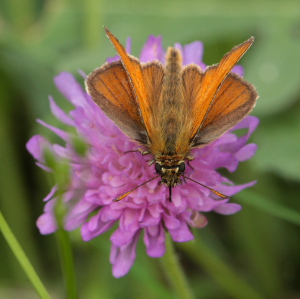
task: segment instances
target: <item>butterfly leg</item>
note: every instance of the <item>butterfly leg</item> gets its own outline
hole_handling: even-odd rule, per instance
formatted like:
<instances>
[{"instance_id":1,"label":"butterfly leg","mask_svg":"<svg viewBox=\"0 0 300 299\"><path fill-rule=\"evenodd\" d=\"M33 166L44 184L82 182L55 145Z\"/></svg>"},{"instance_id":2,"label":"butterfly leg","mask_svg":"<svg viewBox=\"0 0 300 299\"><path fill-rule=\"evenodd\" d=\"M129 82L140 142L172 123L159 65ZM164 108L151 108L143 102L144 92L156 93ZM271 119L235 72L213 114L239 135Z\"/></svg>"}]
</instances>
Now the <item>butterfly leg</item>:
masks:
<instances>
[{"instance_id":1,"label":"butterfly leg","mask_svg":"<svg viewBox=\"0 0 300 299\"><path fill-rule=\"evenodd\" d=\"M153 160L147 160L148 163L149 161L148 165L150 166L155 163L155 159L151 159Z\"/></svg>"},{"instance_id":2,"label":"butterfly leg","mask_svg":"<svg viewBox=\"0 0 300 299\"><path fill-rule=\"evenodd\" d=\"M139 148L136 150L130 150L123 153L137 152L141 153L143 156L151 154L150 153L148 150L144 151L143 149ZM147 160L148 163L149 161L148 165L150 166L156 161L153 159L151 160Z\"/></svg>"},{"instance_id":3,"label":"butterfly leg","mask_svg":"<svg viewBox=\"0 0 300 299\"><path fill-rule=\"evenodd\" d=\"M150 152L148 150L144 151L143 149L139 148L136 150L130 150L123 153L138 152L140 153L144 156L150 154Z\"/></svg>"},{"instance_id":4,"label":"butterfly leg","mask_svg":"<svg viewBox=\"0 0 300 299\"><path fill-rule=\"evenodd\" d=\"M190 161L194 160L194 157L190 155L186 156L186 158L189 162Z\"/></svg>"},{"instance_id":5,"label":"butterfly leg","mask_svg":"<svg viewBox=\"0 0 300 299\"><path fill-rule=\"evenodd\" d=\"M194 157L189 155L186 157L188 166L193 170L195 169L191 166L190 161L191 161L195 158Z\"/></svg>"}]
</instances>

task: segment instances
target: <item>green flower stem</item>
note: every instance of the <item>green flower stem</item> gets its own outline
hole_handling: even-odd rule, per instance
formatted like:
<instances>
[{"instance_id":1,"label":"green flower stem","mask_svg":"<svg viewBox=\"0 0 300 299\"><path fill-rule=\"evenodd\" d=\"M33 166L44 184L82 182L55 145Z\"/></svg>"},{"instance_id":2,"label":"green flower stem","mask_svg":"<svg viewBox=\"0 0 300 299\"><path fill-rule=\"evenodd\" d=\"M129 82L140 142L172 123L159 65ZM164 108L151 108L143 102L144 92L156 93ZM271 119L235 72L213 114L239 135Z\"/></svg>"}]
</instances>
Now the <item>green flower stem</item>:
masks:
<instances>
[{"instance_id":1,"label":"green flower stem","mask_svg":"<svg viewBox=\"0 0 300 299\"><path fill-rule=\"evenodd\" d=\"M178 247L179 247L185 252L203 269L210 274L215 281L227 292L227 294L233 298L242 299L263 299L264 297L255 290L244 281L239 275L240 274L234 272L230 266L223 261L209 248L202 242L196 241L194 242L178 243Z\"/></svg>"},{"instance_id":2,"label":"green flower stem","mask_svg":"<svg viewBox=\"0 0 300 299\"><path fill-rule=\"evenodd\" d=\"M55 206L55 216L58 229L56 233L58 247L60 256L62 271L65 279L66 295L67 299L78 299L77 290L76 280L75 273L75 269L71 244L68 232L65 231L64 226L65 219L67 212L67 208L63 200L63 195L65 191L68 187L70 182L70 165L67 160L63 161L58 161L53 153L49 151L45 151L44 156L46 165L53 170L54 178L57 188L57 200Z\"/></svg>"},{"instance_id":3,"label":"green flower stem","mask_svg":"<svg viewBox=\"0 0 300 299\"><path fill-rule=\"evenodd\" d=\"M178 260L175 250L173 242L170 235L167 233L166 240L166 246L167 248L166 253L160 260L166 276L170 283L174 291L178 298L183 299L190 299L195 298L188 284L188 282L181 266Z\"/></svg>"},{"instance_id":4,"label":"green flower stem","mask_svg":"<svg viewBox=\"0 0 300 299\"><path fill-rule=\"evenodd\" d=\"M51 298L34 269L23 250L10 229L1 212L0 213L0 228L4 236L10 247L20 264L28 278L30 280L41 299L49 299Z\"/></svg>"},{"instance_id":5,"label":"green flower stem","mask_svg":"<svg viewBox=\"0 0 300 299\"><path fill-rule=\"evenodd\" d=\"M62 269L65 280L67 297L69 299L76 299L78 298L77 291L75 273L75 269L73 260L73 256L72 252L71 245L68 233L63 229L60 228L56 233L58 247L59 247L60 256Z\"/></svg>"},{"instance_id":6,"label":"green flower stem","mask_svg":"<svg viewBox=\"0 0 300 299\"><path fill-rule=\"evenodd\" d=\"M63 274L65 279L66 291L67 295L66 298L71 299L78 299L77 291L74 262L71 244L68 232L65 231L63 225L63 220L65 216L65 208L62 201L62 197L61 194L58 198L57 203L55 209L56 218L58 225L58 229L56 233L57 242L59 249L61 263Z\"/></svg>"}]
</instances>

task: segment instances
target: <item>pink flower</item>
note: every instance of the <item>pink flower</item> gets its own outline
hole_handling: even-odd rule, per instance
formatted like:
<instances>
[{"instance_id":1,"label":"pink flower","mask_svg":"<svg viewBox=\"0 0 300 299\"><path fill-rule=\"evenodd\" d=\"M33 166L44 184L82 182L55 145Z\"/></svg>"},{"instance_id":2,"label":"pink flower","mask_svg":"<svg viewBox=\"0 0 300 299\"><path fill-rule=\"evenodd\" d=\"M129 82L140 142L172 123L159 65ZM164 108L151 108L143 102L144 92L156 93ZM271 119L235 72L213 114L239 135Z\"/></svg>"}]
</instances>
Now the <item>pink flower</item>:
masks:
<instances>
[{"instance_id":1,"label":"pink flower","mask_svg":"<svg viewBox=\"0 0 300 299\"><path fill-rule=\"evenodd\" d=\"M135 260L137 241L142 233L148 256L161 257L165 252L165 235L167 230L175 242L185 242L194 239L189 227L203 228L208 222L203 213L211 211L226 215L235 213L242 209L240 205L223 200L216 200L209 190L189 181L173 189L172 203L168 199L168 189L164 186L159 185L159 179L154 180L132 192L120 202L112 202L115 198L154 176L155 171L154 166L148 166L148 158L136 152L124 152L137 149L137 145L126 136L119 129L100 109L83 89L70 73L62 73L55 78L55 83L62 94L74 105L74 109L68 114L58 107L50 96L51 111L61 122L76 129L74 135L49 125L40 120L38 122L50 129L62 139L65 145L52 144L40 135L33 136L27 144L27 149L37 161L37 165L48 171L52 171L45 165L44 153L47 148L59 160L69 159L71 180L63 196L63 200L67 208L67 214L65 218L65 229L70 230L80 227L83 240L88 241L107 231L117 222L118 227L111 236L112 246L110 260L113 266L113 275L120 278L129 271ZM213 143L201 149L195 149L191 152L195 159L191 163L193 169L187 166L186 176L230 196L256 183L252 182L242 185L235 185L215 170L224 167L233 173L237 168L239 163L253 157L257 147L255 144L247 144L248 139L258 124L258 119L252 116L248 116L231 130ZM54 211L56 200L56 186L45 199L46 205L43 213L36 222L41 234L51 234L57 229ZM161 37L150 36L141 53L141 62L157 59L164 63L164 52ZM203 46L200 41L185 46L175 45L182 51L184 64L198 63L203 69L207 66L202 62ZM72 141L76 135L80 137L89 145L87 151L83 157L74 150ZM248 129L247 134L238 138L233 131L238 129ZM235 71L241 73L241 67L237 66Z\"/></svg>"}]
</instances>

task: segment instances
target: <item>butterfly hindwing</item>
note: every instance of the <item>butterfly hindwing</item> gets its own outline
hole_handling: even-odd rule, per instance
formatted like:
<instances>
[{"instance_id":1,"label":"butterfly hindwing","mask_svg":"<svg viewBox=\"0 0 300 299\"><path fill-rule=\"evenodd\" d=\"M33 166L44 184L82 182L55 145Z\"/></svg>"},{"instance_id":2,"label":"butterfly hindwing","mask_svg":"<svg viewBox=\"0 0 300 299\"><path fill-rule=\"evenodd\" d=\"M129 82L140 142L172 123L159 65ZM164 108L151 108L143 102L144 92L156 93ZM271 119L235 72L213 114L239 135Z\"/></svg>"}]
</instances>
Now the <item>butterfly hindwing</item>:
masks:
<instances>
[{"instance_id":1,"label":"butterfly hindwing","mask_svg":"<svg viewBox=\"0 0 300 299\"><path fill-rule=\"evenodd\" d=\"M249 114L256 104L257 94L253 86L234 73L230 73L224 81L219 89L211 106L201 126L195 136L192 142L193 147L204 145L209 143L215 140L243 119L247 115Z\"/></svg>"}]
</instances>

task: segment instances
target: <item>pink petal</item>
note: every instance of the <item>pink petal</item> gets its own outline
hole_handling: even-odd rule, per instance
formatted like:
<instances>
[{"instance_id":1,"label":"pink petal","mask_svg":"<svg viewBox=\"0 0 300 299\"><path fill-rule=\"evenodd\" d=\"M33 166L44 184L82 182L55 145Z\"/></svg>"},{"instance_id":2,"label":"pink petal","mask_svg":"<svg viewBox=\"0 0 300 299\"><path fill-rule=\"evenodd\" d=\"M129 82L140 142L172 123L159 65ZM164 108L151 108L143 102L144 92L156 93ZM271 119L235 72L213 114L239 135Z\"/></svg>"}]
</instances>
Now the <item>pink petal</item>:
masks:
<instances>
[{"instance_id":1,"label":"pink petal","mask_svg":"<svg viewBox=\"0 0 300 299\"><path fill-rule=\"evenodd\" d=\"M233 214L239 212L242 208L239 204L233 203L227 203L223 205L221 205L219 206L214 209L214 211L220 214L227 215Z\"/></svg>"},{"instance_id":2,"label":"pink petal","mask_svg":"<svg viewBox=\"0 0 300 299\"><path fill-rule=\"evenodd\" d=\"M162 43L162 37L160 36L156 37L152 35L150 35L148 39L141 52L140 59L141 62L146 62L155 60L159 60L160 62L164 63L165 55L164 48L163 50Z\"/></svg>"},{"instance_id":3,"label":"pink petal","mask_svg":"<svg viewBox=\"0 0 300 299\"><path fill-rule=\"evenodd\" d=\"M62 72L57 76L54 79L56 85L60 91L65 97L68 100L74 105L77 106L84 106L86 101L86 94L82 87L81 86L71 74L66 72Z\"/></svg>"},{"instance_id":4,"label":"pink petal","mask_svg":"<svg viewBox=\"0 0 300 299\"><path fill-rule=\"evenodd\" d=\"M56 221L54 215L50 213L45 213L39 217L36 223L39 230L41 234L50 234L56 231L57 229Z\"/></svg>"},{"instance_id":5,"label":"pink petal","mask_svg":"<svg viewBox=\"0 0 300 299\"><path fill-rule=\"evenodd\" d=\"M149 227L145 229L144 240L147 250L147 254L151 257L160 257L164 255L166 250L165 243L165 234L163 226L160 224L161 225Z\"/></svg>"},{"instance_id":6,"label":"pink petal","mask_svg":"<svg viewBox=\"0 0 300 299\"><path fill-rule=\"evenodd\" d=\"M52 97L49 97L51 111L53 115L55 115L57 119L66 124L72 126L74 126L74 121L56 104Z\"/></svg>"},{"instance_id":7,"label":"pink petal","mask_svg":"<svg viewBox=\"0 0 300 299\"><path fill-rule=\"evenodd\" d=\"M191 240L195 238L194 237L190 230L188 226L185 222L181 221L180 224L179 228L172 230L169 229L169 232L175 242L186 242Z\"/></svg>"},{"instance_id":8,"label":"pink petal","mask_svg":"<svg viewBox=\"0 0 300 299\"><path fill-rule=\"evenodd\" d=\"M56 134L61 138L66 141L67 141L71 138L69 138L69 134L62 130L48 124L43 121L38 119L37 122L46 127L52 131Z\"/></svg>"},{"instance_id":9,"label":"pink petal","mask_svg":"<svg viewBox=\"0 0 300 299\"><path fill-rule=\"evenodd\" d=\"M40 135L36 135L32 137L31 138L27 143L26 146L27 149L34 158L39 161L43 161L43 158L45 149L50 147L50 145L49 141L44 138L44 137Z\"/></svg>"},{"instance_id":10,"label":"pink petal","mask_svg":"<svg viewBox=\"0 0 300 299\"><path fill-rule=\"evenodd\" d=\"M140 231L135 234L135 235L131 243L125 245L120 247L118 247L113 244L111 250L110 257L110 261L113 266L113 276L117 278L121 277L127 274L132 266L136 257L136 247L137 243L140 233Z\"/></svg>"},{"instance_id":11,"label":"pink petal","mask_svg":"<svg viewBox=\"0 0 300 299\"><path fill-rule=\"evenodd\" d=\"M257 149L257 145L253 143L249 144L248 144L241 148L236 154L236 158L240 161L245 161L251 158L255 153Z\"/></svg>"},{"instance_id":12,"label":"pink petal","mask_svg":"<svg viewBox=\"0 0 300 299\"><path fill-rule=\"evenodd\" d=\"M51 199L57 190L57 186L55 186L51 189L50 193L42 200L45 202Z\"/></svg>"},{"instance_id":13,"label":"pink petal","mask_svg":"<svg viewBox=\"0 0 300 299\"><path fill-rule=\"evenodd\" d=\"M242 77L244 76L244 68L240 65L235 65L232 70L232 72L237 74Z\"/></svg>"}]
</instances>

